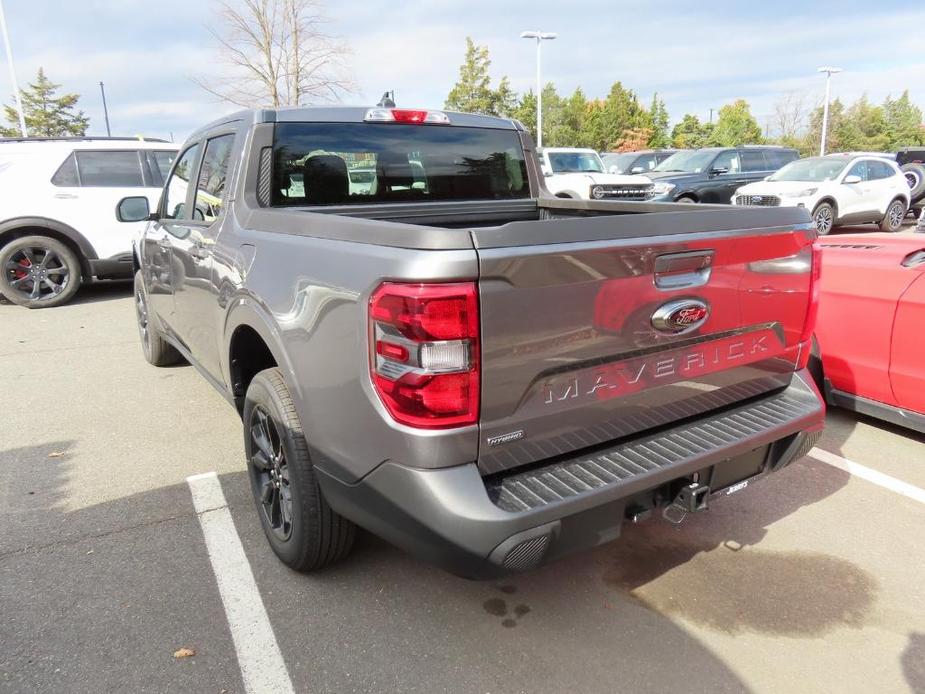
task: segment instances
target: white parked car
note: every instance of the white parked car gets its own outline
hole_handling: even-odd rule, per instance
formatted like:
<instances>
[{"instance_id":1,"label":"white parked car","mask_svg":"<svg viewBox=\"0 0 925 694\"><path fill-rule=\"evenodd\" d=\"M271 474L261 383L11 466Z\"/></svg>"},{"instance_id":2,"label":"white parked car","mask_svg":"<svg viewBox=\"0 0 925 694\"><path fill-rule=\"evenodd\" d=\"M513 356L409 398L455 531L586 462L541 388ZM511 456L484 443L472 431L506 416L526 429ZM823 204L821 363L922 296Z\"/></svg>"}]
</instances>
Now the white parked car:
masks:
<instances>
[{"instance_id":1,"label":"white parked car","mask_svg":"<svg viewBox=\"0 0 925 694\"><path fill-rule=\"evenodd\" d=\"M116 205L123 197L143 195L148 198L152 209L156 208L166 178L176 153L176 146L162 141L134 138L86 138L26 139L0 141L0 293L14 303L33 308L57 306L72 298L82 284L96 279L130 278L132 274L132 239L144 226L144 222L128 224L116 220Z\"/></svg>"},{"instance_id":2,"label":"white parked car","mask_svg":"<svg viewBox=\"0 0 925 694\"><path fill-rule=\"evenodd\" d=\"M909 186L903 174L894 162L881 157L851 154L834 154L797 160L788 164L764 180L738 188L732 200L733 204L748 206L797 206L809 209L819 234L827 234L836 226L847 224L877 223L883 231L896 231L901 227L910 203Z\"/></svg>"},{"instance_id":3,"label":"white parked car","mask_svg":"<svg viewBox=\"0 0 925 694\"><path fill-rule=\"evenodd\" d=\"M651 199L657 192L649 178L639 175L608 174L599 154L594 149L570 148L544 148L539 153L541 167L544 173L546 186L549 191L558 197L591 200L622 200L641 201Z\"/></svg>"}]
</instances>

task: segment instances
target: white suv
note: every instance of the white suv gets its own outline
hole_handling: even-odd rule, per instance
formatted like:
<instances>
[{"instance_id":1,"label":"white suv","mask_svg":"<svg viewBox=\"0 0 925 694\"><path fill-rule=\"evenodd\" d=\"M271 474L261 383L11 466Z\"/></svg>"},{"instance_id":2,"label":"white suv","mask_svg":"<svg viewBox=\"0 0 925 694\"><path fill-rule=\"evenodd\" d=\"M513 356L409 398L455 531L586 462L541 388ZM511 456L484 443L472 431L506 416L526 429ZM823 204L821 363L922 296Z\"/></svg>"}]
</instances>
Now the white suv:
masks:
<instances>
[{"instance_id":1,"label":"white suv","mask_svg":"<svg viewBox=\"0 0 925 694\"><path fill-rule=\"evenodd\" d=\"M152 210L157 206L163 184L176 153L176 146L162 141L127 138L26 139L0 141L0 280L0 293L12 302L31 308L56 306L71 299L82 283L97 279L129 278L132 274L131 240L145 223L125 224L116 219L116 205L122 197L142 195L148 197Z\"/></svg>"},{"instance_id":2,"label":"white suv","mask_svg":"<svg viewBox=\"0 0 925 694\"><path fill-rule=\"evenodd\" d=\"M909 187L905 177L893 161L874 156L834 154L820 157L812 157L791 162L764 180L738 188L732 200L733 204L748 206L797 206L809 209L819 234L827 234L836 226L846 224L877 223L883 231L896 231L901 227L910 203Z\"/></svg>"},{"instance_id":3,"label":"white suv","mask_svg":"<svg viewBox=\"0 0 925 694\"><path fill-rule=\"evenodd\" d=\"M554 195L558 197L591 200L619 200L642 201L651 199L657 192L650 179L640 175L607 174L599 153L592 149L572 148L544 148L538 153L547 189Z\"/></svg>"}]
</instances>

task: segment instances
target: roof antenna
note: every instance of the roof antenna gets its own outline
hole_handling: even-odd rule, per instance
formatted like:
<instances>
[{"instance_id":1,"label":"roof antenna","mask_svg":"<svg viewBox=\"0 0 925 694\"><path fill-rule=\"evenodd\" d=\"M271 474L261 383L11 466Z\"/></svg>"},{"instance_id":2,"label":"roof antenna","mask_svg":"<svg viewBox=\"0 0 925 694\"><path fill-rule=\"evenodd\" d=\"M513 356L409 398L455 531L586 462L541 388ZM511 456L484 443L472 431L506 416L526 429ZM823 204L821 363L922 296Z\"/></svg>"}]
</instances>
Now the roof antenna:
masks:
<instances>
[{"instance_id":1,"label":"roof antenna","mask_svg":"<svg viewBox=\"0 0 925 694\"><path fill-rule=\"evenodd\" d=\"M382 96L377 106L381 108L393 108L397 105L394 100L394 90L390 90L385 92Z\"/></svg>"}]
</instances>

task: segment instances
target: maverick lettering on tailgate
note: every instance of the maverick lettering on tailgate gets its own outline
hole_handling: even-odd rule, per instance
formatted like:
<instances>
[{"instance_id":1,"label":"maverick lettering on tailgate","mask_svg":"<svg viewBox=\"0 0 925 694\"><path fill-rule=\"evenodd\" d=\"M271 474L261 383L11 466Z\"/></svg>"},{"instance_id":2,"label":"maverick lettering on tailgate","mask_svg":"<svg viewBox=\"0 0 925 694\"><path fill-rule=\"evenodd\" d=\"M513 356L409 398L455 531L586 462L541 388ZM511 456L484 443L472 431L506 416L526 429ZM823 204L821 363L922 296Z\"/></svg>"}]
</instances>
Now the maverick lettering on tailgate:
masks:
<instances>
[{"instance_id":1,"label":"maverick lettering on tailgate","mask_svg":"<svg viewBox=\"0 0 925 694\"><path fill-rule=\"evenodd\" d=\"M600 400L631 394L650 387L699 377L740 365L761 361L780 353L782 346L773 330L763 330L753 333L725 338L689 347L606 364L585 371L578 375L564 376L546 382L543 387L543 402L548 406L574 399L592 398Z\"/></svg>"}]
</instances>

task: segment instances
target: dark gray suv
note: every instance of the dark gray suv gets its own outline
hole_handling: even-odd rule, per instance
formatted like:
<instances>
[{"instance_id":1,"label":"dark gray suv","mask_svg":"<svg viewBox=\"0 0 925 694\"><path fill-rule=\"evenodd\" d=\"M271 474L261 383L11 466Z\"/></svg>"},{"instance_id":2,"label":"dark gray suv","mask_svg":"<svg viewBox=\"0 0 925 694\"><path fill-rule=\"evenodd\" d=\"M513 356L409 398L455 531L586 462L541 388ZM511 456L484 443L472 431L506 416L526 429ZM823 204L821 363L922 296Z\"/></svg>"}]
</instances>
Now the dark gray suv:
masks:
<instances>
[{"instance_id":1,"label":"dark gray suv","mask_svg":"<svg viewBox=\"0 0 925 694\"><path fill-rule=\"evenodd\" d=\"M655 201L697 202L729 204L734 193L741 186L761 180L786 164L799 158L798 152L793 149L770 146L743 146L732 148L713 147L678 152L645 174L654 182L657 193Z\"/></svg>"}]
</instances>

